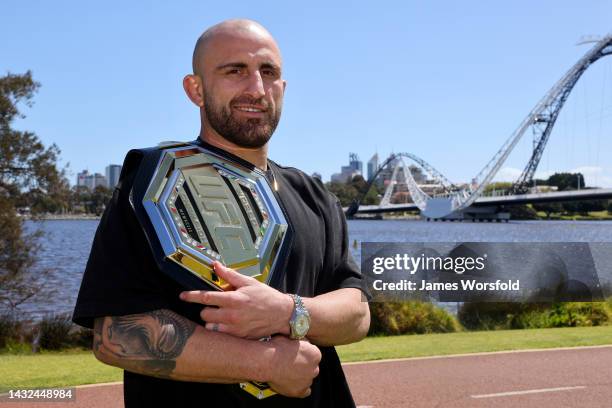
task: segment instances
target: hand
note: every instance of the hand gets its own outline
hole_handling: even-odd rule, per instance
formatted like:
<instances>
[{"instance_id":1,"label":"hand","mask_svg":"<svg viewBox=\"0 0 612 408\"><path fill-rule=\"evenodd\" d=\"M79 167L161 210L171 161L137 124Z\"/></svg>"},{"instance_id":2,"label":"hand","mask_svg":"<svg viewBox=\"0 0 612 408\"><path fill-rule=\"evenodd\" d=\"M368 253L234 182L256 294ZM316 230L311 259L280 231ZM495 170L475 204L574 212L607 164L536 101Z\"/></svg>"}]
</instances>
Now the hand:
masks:
<instances>
[{"instance_id":1,"label":"hand","mask_svg":"<svg viewBox=\"0 0 612 408\"><path fill-rule=\"evenodd\" d=\"M284 336L281 335L273 337L269 343L274 350L274 356L270 368L271 371L268 377L267 383L278 393L289 397L296 397L303 398L309 396L311 392L310 388L313 380L319 374L319 369L318 365L321 359L321 353L318 347L311 344L306 340L291 340Z\"/></svg>"},{"instance_id":2,"label":"hand","mask_svg":"<svg viewBox=\"0 0 612 408\"><path fill-rule=\"evenodd\" d=\"M225 333L244 338L256 339L276 334L289 334L289 322L294 305L291 297L278 291L267 285L262 283L251 277L242 275L234 270L224 266L219 262L215 262L213 266L216 274L231 285L235 289L223 292L209 291L189 291L180 293L180 298L184 301L218 307L205 307L200 314L201 318L206 322L206 329Z\"/></svg>"}]
</instances>

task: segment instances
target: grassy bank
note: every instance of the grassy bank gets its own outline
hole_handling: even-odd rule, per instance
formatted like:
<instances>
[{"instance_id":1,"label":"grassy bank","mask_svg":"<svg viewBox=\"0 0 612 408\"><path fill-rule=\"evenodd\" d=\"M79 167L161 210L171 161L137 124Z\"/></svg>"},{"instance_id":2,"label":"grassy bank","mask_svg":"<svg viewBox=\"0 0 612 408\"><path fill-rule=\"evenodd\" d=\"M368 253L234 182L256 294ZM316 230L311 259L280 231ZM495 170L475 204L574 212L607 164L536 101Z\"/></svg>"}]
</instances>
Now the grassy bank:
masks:
<instances>
[{"instance_id":1,"label":"grassy bank","mask_svg":"<svg viewBox=\"0 0 612 408\"><path fill-rule=\"evenodd\" d=\"M48 352L41 354L32 354L28 355L20 354L15 355L7 354L0 354L0 393L12 389L25 389L43 387L53 387L119 381L123 378L122 370L98 362L90 351L67 351L65 352Z\"/></svg>"},{"instance_id":2,"label":"grassy bank","mask_svg":"<svg viewBox=\"0 0 612 408\"><path fill-rule=\"evenodd\" d=\"M612 344L612 326L519 330L509 330L397 336L387 337L370 337L359 343L337 348L343 362L361 361L383 359L509 350ZM121 370L99 363L89 351L72 351L70 352L48 352L41 354L0 354L0 393L9 389L63 386L116 381L121 381L122 375Z\"/></svg>"},{"instance_id":3,"label":"grassy bank","mask_svg":"<svg viewBox=\"0 0 612 408\"><path fill-rule=\"evenodd\" d=\"M576 221L608 221L612 220L612 214L605 210L603 211L592 211L587 213L587 215L581 214L575 213L577 214L555 213L551 213L549 218L546 213L542 211L536 211L539 220L553 220Z\"/></svg>"},{"instance_id":4,"label":"grassy bank","mask_svg":"<svg viewBox=\"0 0 612 408\"><path fill-rule=\"evenodd\" d=\"M337 348L342 361L346 362L368 360L414 357L496 351L596 345L612 344L612 326L601 326L597 327L581 327L521 330L504 330L417 335L411 335L384 337L369 337L358 343Z\"/></svg>"}]
</instances>

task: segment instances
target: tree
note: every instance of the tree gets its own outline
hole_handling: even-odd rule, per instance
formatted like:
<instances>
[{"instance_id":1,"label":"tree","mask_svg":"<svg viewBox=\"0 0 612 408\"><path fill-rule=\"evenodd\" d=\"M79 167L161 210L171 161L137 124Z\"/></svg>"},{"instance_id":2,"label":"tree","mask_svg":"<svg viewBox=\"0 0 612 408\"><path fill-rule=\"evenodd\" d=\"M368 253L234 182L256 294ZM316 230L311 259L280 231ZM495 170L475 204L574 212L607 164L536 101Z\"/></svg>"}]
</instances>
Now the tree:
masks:
<instances>
[{"instance_id":1,"label":"tree","mask_svg":"<svg viewBox=\"0 0 612 408\"><path fill-rule=\"evenodd\" d=\"M541 211L546 213L546 218L549 219L551 214L554 213L560 213L563 211L563 207L561 203L556 202L553 202L549 203L536 203L531 206L537 211Z\"/></svg>"},{"instance_id":2,"label":"tree","mask_svg":"<svg viewBox=\"0 0 612 408\"><path fill-rule=\"evenodd\" d=\"M91 195L91 205L88 212L98 215L102 214L106 206L110 200L112 196L112 190L106 187L102 186L97 186L94 190Z\"/></svg>"},{"instance_id":3,"label":"tree","mask_svg":"<svg viewBox=\"0 0 612 408\"><path fill-rule=\"evenodd\" d=\"M572 190L581 189L585 188L585 183L584 176L580 173L555 173L548 178L548 185L553 186L557 186L559 191L568 190Z\"/></svg>"},{"instance_id":4,"label":"tree","mask_svg":"<svg viewBox=\"0 0 612 408\"><path fill-rule=\"evenodd\" d=\"M565 211L571 214L578 213L582 215L587 216L590 211L605 211L607 202L605 200L587 200L583 201L565 202L562 204Z\"/></svg>"},{"instance_id":5,"label":"tree","mask_svg":"<svg viewBox=\"0 0 612 408\"><path fill-rule=\"evenodd\" d=\"M495 191L498 193L504 194L508 192L511 188L513 183L509 182L492 182L485 187L484 192L486 194Z\"/></svg>"},{"instance_id":6,"label":"tree","mask_svg":"<svg viewBox=\"0 0 612 408\"><path fill-rule=\"evenodd\" d=\"M357 193L355 198L362 197L361 204L364 205L370 205L377 204L380 202L378 189L375 183L368 189L368 185L366 180L360 175L356 175L350 181L348 185L354 188Z\"/></svg>"},{"instance_id":7,"label":"tree","mask_svg":"<svg viewBox=\"0 0 612 408\"><path fill-rule=\"evenodd\" d=\"M335 195L339 200L342 206L349 206L352 202L358 195L358 191L351 185L343 183L337 182L330 182L326 184L327 189Z\"/></svg>"},{"instance_id":8,"label":"tree","mask_svg":"<svg viewBox=\"0 0 612 408\"><path fill-rule=\"evenodd\" d=\"M516 219L529 220L537 219L537 214L535 210L529 205L512 205L505 208L510 214L512 219Z\"/></svg>"},{"instance_id":9,"label":"tree","mask_svg":"<svg viewBox=\"0 0 612 408\"><path fill-rule=\"evenodd\" d=\"M338 198L342 206L349 206L356 199L366 193L361 202L362 205L368 205L377 204L381 201L379 197L381 193L378 186L374 183L366 194L367 182L361 175L356 175L346 183L336 182L329 182L325 183L326 188Z\"/></svg>"},{"instance_id":10,"label":"tree","mask_svg":"<svg viewBox=\"0 0 612 408\"><path fill-rule=\"evenodd\" d=\"M15 130L11 127L14 119L26 117L19 110L20 103L31 107L33 96L40 85L32 79L31 71L21 75L8 74L0 78L0 305L12 312L22 303L36 294L41 288L45 276L49 271L39 271L35 274L29 273L36 260L36 254L39 249L40 231L27 232L22 218L18 216L17 207L29 206L33 211L47 207L48 203L42 203L41 199L52 200L65 189L67 184L62 171L58 170L57 161L60 151L56 145L45 147L33 132Z\"/></svg>"}]
</instances>

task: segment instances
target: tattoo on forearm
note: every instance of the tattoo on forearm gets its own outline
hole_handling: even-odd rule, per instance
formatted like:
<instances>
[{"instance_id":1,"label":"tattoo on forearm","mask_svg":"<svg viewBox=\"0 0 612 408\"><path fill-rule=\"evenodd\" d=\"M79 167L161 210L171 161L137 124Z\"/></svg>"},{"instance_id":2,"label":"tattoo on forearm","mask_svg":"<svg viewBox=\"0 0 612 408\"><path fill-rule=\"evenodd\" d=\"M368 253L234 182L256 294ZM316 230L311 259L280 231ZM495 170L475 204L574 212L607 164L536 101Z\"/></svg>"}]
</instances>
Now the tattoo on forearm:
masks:
<instances>
[{"instance_id":1,"label":"tattoo on forearm","mask_svg":"<svg viewBox=\"0 0 612 408\"><path fill-rule=\"evenodd\" d=\"M147 313L123 316L107 317L103 319L97 319L94 334L94 351L100 351L113 357L125 360L130 369L147 374L165 377L170 377L176 366L176 359L182 352L188 339L195 332L196 324L185 318L169 310L163 309Z\"/></svg>"},{"instance_id":2,"label":"tattoo on forearm","mask_svg":"<svg viewBox=\"0 0 612 408\"><path fill-rule=\"evenodd\" d=\"M100 348L102 344L102 329L104 321L104 318L98 318L94 320L93 343L93 349L94 353L100 352Z\"/></svg>"}]
</instances>

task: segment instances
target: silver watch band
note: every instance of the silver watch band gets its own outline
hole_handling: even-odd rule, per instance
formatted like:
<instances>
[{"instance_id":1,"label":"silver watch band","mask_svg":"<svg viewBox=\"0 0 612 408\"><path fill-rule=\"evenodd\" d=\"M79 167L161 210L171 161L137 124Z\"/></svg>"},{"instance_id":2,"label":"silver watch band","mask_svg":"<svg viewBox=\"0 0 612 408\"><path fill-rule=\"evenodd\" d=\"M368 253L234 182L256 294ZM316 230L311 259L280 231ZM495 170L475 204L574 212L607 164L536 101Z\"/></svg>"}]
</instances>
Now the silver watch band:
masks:
<instances>
[{"instance_id":1,"label":"silver watch band","mask_svg":"<svg viewBox=\"0 0 612 408\"><path fill-rule=\"evenodd\" d=\"M295 294L290 294L290 295L293 299L295 307L301 309L305 309L302 299L299 295Z\"/></svg>"},{"instance_id":2,"label":"silver watch band","mask_svg":"<svg viewBox=\"0 0 612 408\"><path fill-rule=\"evenodd\" d=\"M294 304L294 309L291 316L289 323L290 329L290 339L303 339L308 331L310 322L310 317L309 313L304 304L301 297L296 294L289 294L293 300Z\"/></svg>"}]
</instances>

